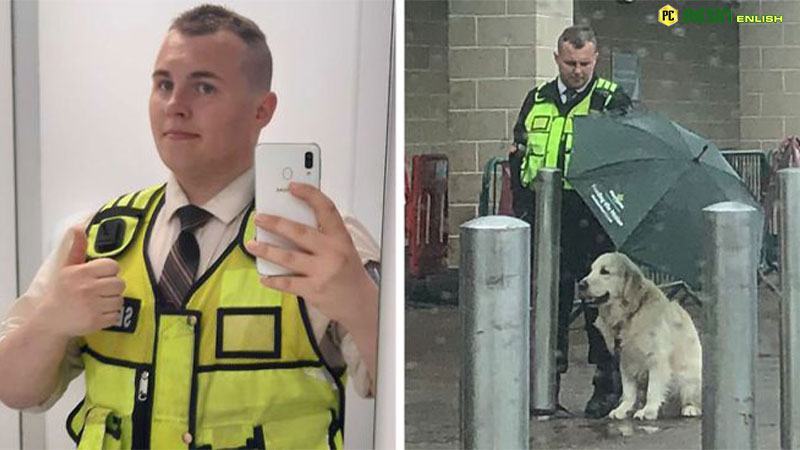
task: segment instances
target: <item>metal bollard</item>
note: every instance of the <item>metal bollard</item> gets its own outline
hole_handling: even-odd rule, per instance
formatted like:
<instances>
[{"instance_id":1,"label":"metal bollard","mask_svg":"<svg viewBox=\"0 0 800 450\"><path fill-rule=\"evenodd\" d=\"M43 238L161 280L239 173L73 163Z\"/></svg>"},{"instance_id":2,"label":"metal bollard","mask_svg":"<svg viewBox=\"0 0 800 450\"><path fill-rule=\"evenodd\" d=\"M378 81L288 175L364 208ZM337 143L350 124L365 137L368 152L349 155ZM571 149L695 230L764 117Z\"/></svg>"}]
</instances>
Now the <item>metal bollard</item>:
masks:
<instances>
[{"instance_id":1,"label":"metal bollard","mask_svg":"<svg viewBox=\"0 0 800 450\"><path fill-rule=\"evenodd\" d=\"M781 396L780 440L782 449L800 449L800 327L800 274L800 243L797 239L800 235L800 168L779 170L781 211L780 236L781 270L781 284L782 288L780 336L781 356L780 361L781 373L780 378Z\"/></svg>"},{"instance_id":2,"label":"metal bollard","mask_svg":"<svg viewBox=\"0 0 800 450\"><path fill-rule=\"evenodd\" d=\"M529 367L530 250L530 226L519 219L503 216L485 216L470 221L460 226L461 248L459 279L459 300L462 322L463 361L461 378L460 429L462 447L466 449L528 449L529 429L528 409Z\"/></svg>"},{"instance_id":3,"label":"metal bollard","mask_svg":"<svg viewBox=\"0 0 800 450\"><path fill-rule=\"evenodd\" d=\"M755 358L757 347L757 269L759 241L763 216L754 207L734 202L722 202L703 209L705 228L708 238L705 242L705 263L703 267L703 290L707 293L708 302L705 308L705 329L703 347L703 386L702 449L725 448L756 449L756 432L754 390L755 380Z\"/></svg>"},{"instance_id":4,"label":"metal bollard","mask_svg":"<svg viewBox=\"0 0 800 450\"><path fill-rule=\"evenodd\" d=\"M555 412L557 403L556 374L556 353L559 306L559 276L562 181L560 169L540 168L534 181L536 195L534 237L534 257L533 261L534 285L531 319L530 370L531 412L535 415L551 415Z\"/></svg>"}]
</instances>

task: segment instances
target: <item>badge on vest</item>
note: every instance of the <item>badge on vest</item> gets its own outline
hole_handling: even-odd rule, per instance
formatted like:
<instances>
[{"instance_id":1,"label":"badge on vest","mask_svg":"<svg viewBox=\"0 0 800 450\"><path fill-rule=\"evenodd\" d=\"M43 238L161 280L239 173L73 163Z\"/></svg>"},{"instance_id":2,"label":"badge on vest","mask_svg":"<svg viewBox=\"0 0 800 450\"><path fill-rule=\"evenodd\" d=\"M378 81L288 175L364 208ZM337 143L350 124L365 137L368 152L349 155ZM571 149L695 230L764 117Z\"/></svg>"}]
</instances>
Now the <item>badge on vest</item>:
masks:
<instances>
[{"instance_id":1,"label":"badge on vest","mask_svg":"<svg viewBox=\"0 0 800 450\"><path fill-rule=\"evenodd\" d=\"M141 304L141 300L132 298L124 297L124 302L119 319L116 325L104 329L107 331L111 331L129 333L134 333L138 322L138 318Z\"/></svg>"},{"instance_id":2,"label":"badge on vest","mask_svg":"<svg viewBox=\"0 0 800 450\"><path fill-rule=\"evenodd\" d=\"M265 358L272 359L281 357L281 307L230 307L230 308L217 308L216 358Z\"/></svg>"}]
</instances>

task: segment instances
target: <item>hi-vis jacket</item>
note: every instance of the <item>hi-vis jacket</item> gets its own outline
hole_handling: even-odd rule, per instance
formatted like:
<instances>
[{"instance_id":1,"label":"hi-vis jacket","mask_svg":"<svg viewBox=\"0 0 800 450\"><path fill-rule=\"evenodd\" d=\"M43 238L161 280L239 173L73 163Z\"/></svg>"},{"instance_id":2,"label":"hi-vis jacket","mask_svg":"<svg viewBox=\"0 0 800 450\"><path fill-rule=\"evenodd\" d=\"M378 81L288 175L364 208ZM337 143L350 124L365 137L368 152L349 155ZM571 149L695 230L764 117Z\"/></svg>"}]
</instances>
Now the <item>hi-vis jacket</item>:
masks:
<instances>
[{"instance_id":1,"label":"hi-vis jacket","mask_svg":"<svg viewBox=\"0 0 800 450\"><path fill-rule=\"evenodd\" d=\"M156 303L157 282L145 252L155 217L164 202L164 186L160 185L127 195L105 205L91 221L88 230L88 258L110 257L120 262L120 276L126 283L123 314L118 325L83 337L81 344L86 381L86 397L68 416L67 429L81 449L231 449L318 449L341 448L344 405L343 378L325 364L316 342L303 300L290 294L269 289L260 284L253 259L242 244L254 236L251 206L236 238L217 261L194 283L183 311L161 312Z\"/></svg>"},{"instance_id":2,"label":"hi-vis jacket","mask_svg":"<svg viewBox=\"0 0 800 450\"><path fill-rule=\"evenodd\" d=\"M573 117L587 115L590 110L601 111L629 106L630 100L626 95L617 93L618 85L613 82L594 76L586 88L567 104L562 103L557 83L555 79L530 91L524 103L514 130L515 142L526 146L526 151L522 161L520 180L523 186L528 186L535 176L540 167L551 167L558 168L565 174L569 164L570 154L572 149ZM565 187L570 187L565 179Z\"/></svg>"}]
</instances>

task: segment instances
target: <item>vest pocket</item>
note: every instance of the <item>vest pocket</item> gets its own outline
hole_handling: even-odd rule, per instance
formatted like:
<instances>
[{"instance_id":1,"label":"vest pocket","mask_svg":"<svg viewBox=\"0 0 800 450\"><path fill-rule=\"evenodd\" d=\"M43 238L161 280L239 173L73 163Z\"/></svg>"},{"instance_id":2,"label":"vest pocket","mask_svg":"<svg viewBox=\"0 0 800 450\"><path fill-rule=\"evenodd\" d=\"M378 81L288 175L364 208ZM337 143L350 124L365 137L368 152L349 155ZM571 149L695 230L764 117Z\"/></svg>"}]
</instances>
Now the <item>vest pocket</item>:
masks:
<instances>
[{"instance_id":1,"label":"vest pocket","mask_svg":"<svg viewBox=\"0 0 800 450\"><path fill-rule=\"evenodd\" d=\"M335 412L332 410L327 413L310 414L305 416L300 416L290 419L268 423L262 425L264 442L267 449L296 449L331 450L343 448L341 424Z\"/></svg>"},{"instance_id":2,"label":"vest pocket","mask_svg":"<svg viewBox=\"0 0 800 450\"><path fill-rule=\"evenodd\" d=\"M245 308L217 308L217 315L216 358L241 358L272 359L281 357L281 307L247 307Z\"/></svg>"},{"instance_id":3,"label":"vest pocket","mask_svg":"<svg viewBox=\"0 0 800 450\"><path fill-rule=\"evenodd\" d=\"M550 127L550 116L534 116L532 120L530 130L534 132L547 132Z\"/></svg>"},{"instance_id":4,"label":"vest pocket","mask_svg":"<svg viewBox=\"0 0 800 450\"><path fill-rule=\"evenodd\" d=\"M98 406L95 406L88 410L83 427L80 433L80 441L78 445L78 450L120 450L122 447L122 419L118 416L110 409Z\"/></svg>"}]
</instances>

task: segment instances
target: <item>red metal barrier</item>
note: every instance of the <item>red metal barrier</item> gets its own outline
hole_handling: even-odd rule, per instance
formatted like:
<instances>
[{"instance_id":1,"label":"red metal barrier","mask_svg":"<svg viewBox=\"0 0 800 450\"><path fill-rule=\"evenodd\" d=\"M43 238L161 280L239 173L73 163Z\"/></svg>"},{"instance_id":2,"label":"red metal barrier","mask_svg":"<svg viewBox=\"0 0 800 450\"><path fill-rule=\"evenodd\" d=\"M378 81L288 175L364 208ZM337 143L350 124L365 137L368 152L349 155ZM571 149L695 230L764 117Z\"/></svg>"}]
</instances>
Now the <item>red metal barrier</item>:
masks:
<instances>
[{"instance_id":1,"label":"red metal barrier","mask_svg":"<svg viewBox=\"0 0 800 450\"><path fill-rule=\"evenodd\" d=\"M514 216L512 201L511 181L510 172L510 163L506 160L501 163L501 171L502 175L501 180L501 192L499 206L497 213L498 215Z\"/></svg>"},{"instance_id":2,"label":"red metal barrier","mask_svg":"<svg viewBox=\"0 0 800 450\"><path fill-rule=\"evenodd\" d=\"M408 229L409 274L413 277L422 277L443 271L446 267L448 244L448 198L447 194L448 178L448 161L445 155L417 155L412 158L410 195L407 199L406 210L406 225Z\"/></svg>"}]
</instances>

